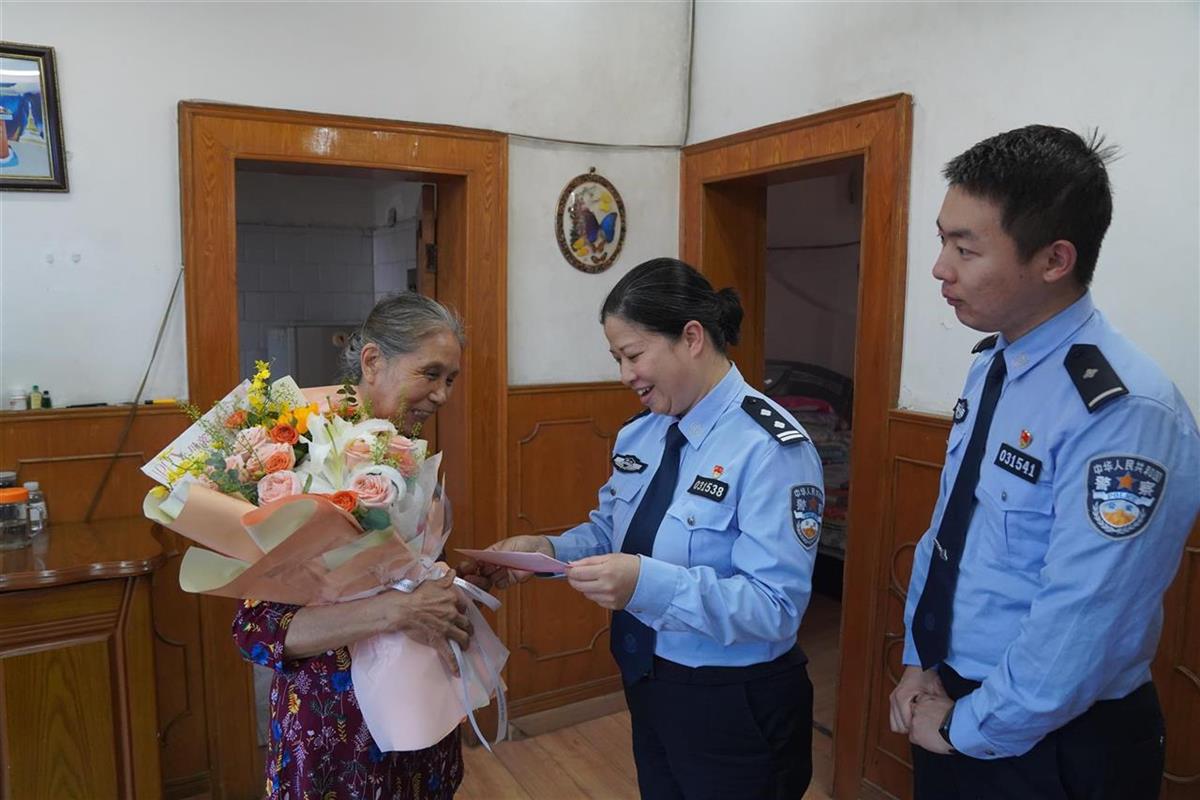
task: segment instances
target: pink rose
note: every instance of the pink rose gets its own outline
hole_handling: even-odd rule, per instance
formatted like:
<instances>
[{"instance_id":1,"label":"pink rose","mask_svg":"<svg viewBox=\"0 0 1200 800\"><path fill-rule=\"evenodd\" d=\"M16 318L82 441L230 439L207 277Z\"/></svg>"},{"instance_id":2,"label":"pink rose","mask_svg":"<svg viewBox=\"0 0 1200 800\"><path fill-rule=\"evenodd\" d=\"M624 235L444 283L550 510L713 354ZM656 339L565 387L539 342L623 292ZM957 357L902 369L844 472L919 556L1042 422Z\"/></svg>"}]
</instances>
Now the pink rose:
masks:
<instances>
[{"instance_id":1,"label":"pink rose","mask_svg":"<svg viewBox=\"0 0 1200 800\"><path fill-rule=\"evenodd\" d=\"M397 489L390 479L382 475L371 473L362 473L352 478L349 489L357 493L360 504L367 508L386 508L395 501L398 493Z\"/></svg>"},{"instance_id":2,"label":"pink rose","mask_svg":"<svg viewBox=\"0 0 1200 800\"><path fill-rule=\"evenodd\" d=\"M258 483L258 502L260 506L283 498L301 493L302 484L299 476L291 470L282 470L266 474Z\"/></svg>"},{"instance_id":3,"label":"pink rose","mask_svg":"<svg viewBox=\"0 0 1200 800\"><path fill-rule=\"evenodd\" d=\"M271 442L268 430L260 425L237 432L234 438L234 449L236 453L245 457L261 446Z\"/></svg>"},{"instance_id":4,"label":"pink rose","mask_svg":"<svg viewBox=\"0 0 1200 800\"><path fill-rule=\"evenodd\" d=\"M253 476L259 476L269 473L292 469L295 465L295 453L290 445L270 442L257 447L253 454L246 458L247 467Z\"/></svg>"},{"instance_id":5,"label":"pink rose","mask_svg":"<svg viewBox=\"0 0 1200 800\"><path fill-rule=\"evenodd\" d=\"M347 468L352 470L361 465L373 463L372 456L372 446L369 441L361 439L356 439L345 448L344 455Z\"/></svg>"},{"instance_id":6,"label":"pink rose","mask_svg":"<svg viewBox=\"0 0 1200 800\"><path fill-rule=\"evenodd\" d=\"M388 456L395 461L399 472L406 478L414 478L419 471L419 465L416 458L417 444L410 439L402 436L394 436L390 441L388 447Z\"/></svg>"}]
</instances>

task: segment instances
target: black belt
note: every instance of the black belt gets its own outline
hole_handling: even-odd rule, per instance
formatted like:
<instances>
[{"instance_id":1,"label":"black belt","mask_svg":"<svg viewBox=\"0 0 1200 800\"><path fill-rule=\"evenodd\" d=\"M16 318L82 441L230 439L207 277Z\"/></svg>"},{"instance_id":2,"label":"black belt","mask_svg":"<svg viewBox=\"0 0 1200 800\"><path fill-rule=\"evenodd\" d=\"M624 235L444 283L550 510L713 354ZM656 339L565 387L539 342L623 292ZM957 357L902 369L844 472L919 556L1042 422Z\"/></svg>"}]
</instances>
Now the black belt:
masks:
<instances>
[{"instance_id":1,"label":"black belt","mask_svg":"<svg viewBox=\"0 0 1200 800\"><path fill-rule=\"evenodd\" d=\"M700 685L720 685L748 682L780 673L797 666L804 666L808 660L802 649L798 645L772 661L743 666L711 666L689 667L655 656L653 662L653 678L667 682Z\"/></svg>"}]
</instances>

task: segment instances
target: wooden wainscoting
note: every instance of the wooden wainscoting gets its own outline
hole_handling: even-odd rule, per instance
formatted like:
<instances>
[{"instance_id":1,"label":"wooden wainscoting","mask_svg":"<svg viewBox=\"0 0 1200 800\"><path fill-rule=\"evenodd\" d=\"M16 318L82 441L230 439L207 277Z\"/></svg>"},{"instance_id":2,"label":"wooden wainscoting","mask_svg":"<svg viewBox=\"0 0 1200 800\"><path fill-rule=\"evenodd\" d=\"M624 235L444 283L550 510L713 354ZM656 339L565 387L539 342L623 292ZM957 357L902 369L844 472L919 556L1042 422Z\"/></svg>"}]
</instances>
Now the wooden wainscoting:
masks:
<instances>
[{"instance_id":1,"label":"wooden wainscoting","mask_svg":"<svg viewBox=\"0 0 1200 800\"><path fill-rule=\"evenodd\" d=\"M881 558L869 588L848 594L845 603L869 603L873 647L869 664L870 681L865 730L850 735L865 735L863 778L858 790L837 796L896 797L906 800L912 796L910 748L907 738L890 732L888 720L888 698L902 671L903 615L915 544L927 528L936 499L951 421L946 417L893 410L889 416L887 444L887 494L883 499L886 523L878 533ZM1192 530L1179 572L1164 600L1165 620L1159 650L1152 668L1167 722L1168 744L1162 800L1182 800L1196 797L1200 781L1200 753L1195 744L1200 738L1200 593L1200 521Z\"/></svg>"},{"instance_id":2,"label":"wooden wainscoting","mask_svg":"<svg viewBox=\"0 0 1200 800\"><path fill-rule=\"evenodd\" d=\"M164 794L168 800L212 791L214 797L253 797L260 790L253 735L253 690L248 671L231 642L230 627L236 602L225 598L200 597L182 592L176 580L185 542L167 531L162 540L169 560L149 580L150 606L152 610L159 741ZM81 521L128 419L129 406L86 409L57 409L34 412L0 412L0 469L19 469L19 480L38 480L46 494L50 517L55 522ZM153 484L138 468L188 426L188 418L175 407L140 407L94 514L94 520L141 516L142 497ZM206 676L226 676L220 695ZM230 691L228 676L246 676Z\"/></svg>"},{"instance_id":3,"label":"wooden wainscoting","mask_svg":"<svg viewBox=\"0 0 1200 800\"><path fill-rule=\"evenodd\" d=\"M634 395L618 383L594 383L510 388L508 404L508 529L500 535L557 534L582 522L597 504L598 492L611 473L611 453L617 430L639 407ZM609 613L578 595L562 580L535 579L505 594L499 621L509 648L508 684L512 715L530 713L620 689L619 677L608 650Z\"/></svg>"}]
</instances>

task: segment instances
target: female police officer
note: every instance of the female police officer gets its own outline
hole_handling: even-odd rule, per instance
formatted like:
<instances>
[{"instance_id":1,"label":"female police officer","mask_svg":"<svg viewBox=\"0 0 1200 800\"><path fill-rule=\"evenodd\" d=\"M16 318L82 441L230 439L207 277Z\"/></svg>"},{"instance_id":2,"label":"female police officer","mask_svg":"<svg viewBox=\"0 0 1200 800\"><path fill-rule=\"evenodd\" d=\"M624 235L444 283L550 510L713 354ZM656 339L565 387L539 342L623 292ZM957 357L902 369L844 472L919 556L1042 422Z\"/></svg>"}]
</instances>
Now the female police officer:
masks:
<instances>
[{"instance_id":1,"label":"female police officer","mask_svg":"<svg viewBox=\"0 0 1200 800\"><path fill-rule=\"evenodd\" d=\"M602 306L601 321L623 383L636 392L646 410L625 424L616 438L612 474L589 521L557 537L517 536L494 544L497 549L542 552L572 563L567 574L571 586L614 613L610 640L626 688L640 792L644 798L800 798L811 778L812 688L795 635L808 602L824 499L821 465L815 449L793 418L746 383L725 352L736 341L743 313L734 290L714 291L708 280L682 261L662 257L639 265L618 282ZM530 575L471 563L464 567L501 588Z\"/></svg>"}]
</instances>

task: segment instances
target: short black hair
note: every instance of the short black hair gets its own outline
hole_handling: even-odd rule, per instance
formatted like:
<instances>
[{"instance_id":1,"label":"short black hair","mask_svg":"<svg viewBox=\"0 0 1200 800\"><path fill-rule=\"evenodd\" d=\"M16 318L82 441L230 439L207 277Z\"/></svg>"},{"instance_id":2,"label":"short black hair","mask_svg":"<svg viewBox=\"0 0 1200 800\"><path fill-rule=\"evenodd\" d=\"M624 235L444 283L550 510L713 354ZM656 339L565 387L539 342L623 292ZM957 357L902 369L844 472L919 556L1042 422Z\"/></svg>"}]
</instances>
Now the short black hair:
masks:
<instances>
[{"instance_id":1,"label":"short black hair","mask_svg":"<svg viewBox=\"0 0 1200 800\"><path fill-rule=\"evenodd\" d=\"M604 301L600 314L601 324L611 315L619 317L676 340L682 335L683 328L692 320L699 322L709 334L716 348L724 354L728 347L738 343L743 311L737 292L730 287L715 291L706 277L689 265L679 259L662 257L649 260L635 267L618 281Z\"/></svg>"},{"instance_id":2,"label":"short black hair","mask_svg":"<svg viewBox=\"0 0 1200 800\"><path fill-rule=\"evenodd\" d=\"M1105 146L1103 137L1094 130L1087 140L1069 129L1042 125L1030 125L985 139L947 163L942 173L951 186L1000 205L1003 230L1014 239L1021 261L1028 261L1038 250L1060 239L1072 242L1078 252L1074 274L1082 286L1090 285L1104 236L1112 218L1112 194L1106 166L1116 155L1116 147Z\"/></svg>"}]
</instances>

